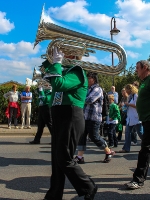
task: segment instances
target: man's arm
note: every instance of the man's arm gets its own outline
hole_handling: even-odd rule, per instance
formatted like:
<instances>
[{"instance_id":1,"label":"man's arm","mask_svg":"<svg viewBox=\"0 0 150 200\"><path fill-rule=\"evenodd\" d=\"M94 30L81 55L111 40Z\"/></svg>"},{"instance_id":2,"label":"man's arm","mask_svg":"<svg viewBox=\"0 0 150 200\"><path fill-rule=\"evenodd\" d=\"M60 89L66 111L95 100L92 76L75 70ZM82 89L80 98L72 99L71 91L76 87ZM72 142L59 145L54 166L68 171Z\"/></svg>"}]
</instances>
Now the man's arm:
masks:
<instances>
[{"instance_id":1,"label":"man's arm","mask_svg":"<svg viewBox=\"0 0 150 200\"><path fill-rule=\"evenodd\" d=\"M91 104L98 100L100 97L102 101L103 97L103 93L101 88L99 87L95 87L87 96L85 102L87 104Z\"/></svg>"},{"instance_id":2,"label":"man's arm","mask_svg":"<svg viewBox=\"0 0 150 200\"><path fill-rule=\"evenodd\" d=\"M32 93L30 91L30 96L23 96L21 93L21 100L28 100L32 99Z\"/></svg>"}]
</instances>

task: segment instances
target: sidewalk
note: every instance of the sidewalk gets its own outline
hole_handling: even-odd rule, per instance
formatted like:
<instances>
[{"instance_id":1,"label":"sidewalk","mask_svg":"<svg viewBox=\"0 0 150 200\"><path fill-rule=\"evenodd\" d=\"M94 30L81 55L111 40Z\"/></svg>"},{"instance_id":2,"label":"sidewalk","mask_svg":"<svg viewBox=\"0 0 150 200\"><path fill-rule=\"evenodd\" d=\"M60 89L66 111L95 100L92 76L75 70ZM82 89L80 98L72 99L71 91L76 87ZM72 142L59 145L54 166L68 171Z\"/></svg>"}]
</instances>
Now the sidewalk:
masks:
<instances>
[{"instance_id":1,"label":"sidewalk","mask_svg":"<svg viewBox=\"0 0 150 200\"><path fill-rule=\"evenodd\" d=\"M6 124L0 124L0 136L10 136L14 135L15 136L20 136L18 135L22 136L24 135L28 136L32 136L36 134L37 130L37 125L31 125L31 129L23 128L25 129L15 129L13 125L11 129L8 129L8 125ZM50 135L49 131L47 127L45 127L44 130L43 135L48 136ZM21 125L18 125L19 128Z\"/></svg>"}]
</instances>

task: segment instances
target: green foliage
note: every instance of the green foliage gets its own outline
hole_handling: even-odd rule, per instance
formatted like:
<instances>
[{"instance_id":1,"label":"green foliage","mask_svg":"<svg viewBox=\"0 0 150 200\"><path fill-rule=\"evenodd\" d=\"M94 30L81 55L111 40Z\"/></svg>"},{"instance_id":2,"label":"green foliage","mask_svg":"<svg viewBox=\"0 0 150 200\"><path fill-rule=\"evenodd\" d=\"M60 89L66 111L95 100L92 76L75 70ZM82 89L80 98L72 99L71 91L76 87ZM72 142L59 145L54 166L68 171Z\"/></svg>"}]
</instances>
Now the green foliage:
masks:
<instances>
[{"instance_id":1,"label":"green foliage","mask_svg":"<svg viewBox=\"0 0 150 200\"><path fill-rule=\"evenodd\" d=\"M0 86L0 109L1 107L0 112L0 123L6 123L7 125L7 121L8 121L5 115L5 112L8 105L8 103L7 99L4 98L3 95L4 94L11 90L13 88L6 86ZM31 91L33 96L31 110L31 124L36 124L37 122L38 111L37 100L36 87L34 86L32 86L30 91ZM21 93L23 90L24 92L25 85L18 87L18 91ZM21 115L18 119L18 122L20 125L21 121ZM18 104L21 105L20 98Z\"/></svg>"},{"instance_id":2,"label":"green foliage","mask_svg":"<svg viewBox=\"0 0 150 200\"><path fill-rule=\"evenodd\" d=\"M140 81L135 72L135 67L131 66L128 70L124 70L121 74L114 76L114 84L119 95L119 101L121 98L121 91L123 87L127 84L132 84L135 80L140 82ZM111 87L113 84L113 76L111 76L99 74L98 76L99 80L99 83L101 87L105 89L106 92L109 92L111 88Z\"/></svg>"}]
</instances>

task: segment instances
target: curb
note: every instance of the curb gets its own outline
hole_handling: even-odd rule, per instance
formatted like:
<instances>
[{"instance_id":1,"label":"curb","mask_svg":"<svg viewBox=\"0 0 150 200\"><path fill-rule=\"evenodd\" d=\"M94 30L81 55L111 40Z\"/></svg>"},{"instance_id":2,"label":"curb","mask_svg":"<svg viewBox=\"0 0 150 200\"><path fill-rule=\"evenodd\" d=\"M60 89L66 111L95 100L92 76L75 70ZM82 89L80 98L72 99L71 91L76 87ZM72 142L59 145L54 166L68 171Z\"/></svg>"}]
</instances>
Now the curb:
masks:
<instances>
[{"instance_id":1,"label":"curb","mask_svg":"<svg viewBox=\"0 0 150 200\"><path fill-rule=\"evenodd\" d=\"M8 129L8 125L4 124L3 124L1 125L0 126L0 136L35 136L37 131L37 125L33 125L32 124L31 129L25 129L27 128L21 129L15 129L12 125L12 128L10 129ZM49 131L47 127L45 127L42 135L49 136L50 136L50 135Z\"/></svg>"}]
</instances>

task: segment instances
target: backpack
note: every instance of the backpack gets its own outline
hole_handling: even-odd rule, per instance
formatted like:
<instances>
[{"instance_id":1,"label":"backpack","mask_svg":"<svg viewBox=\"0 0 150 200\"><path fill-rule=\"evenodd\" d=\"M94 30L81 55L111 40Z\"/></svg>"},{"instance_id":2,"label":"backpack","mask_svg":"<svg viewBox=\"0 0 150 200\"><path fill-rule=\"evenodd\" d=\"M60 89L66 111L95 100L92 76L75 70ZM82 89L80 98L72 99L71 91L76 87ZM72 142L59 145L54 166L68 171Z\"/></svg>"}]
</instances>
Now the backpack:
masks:
<instances>
[{"instance_id":1,"label":"backpack","mask_svg":"<svg viewBox=\"0 0 150 200\"><path fill-rule=\"evenodd\" d=\"M103 91L103 99L102 112L102 117L108 116L109 112L109 101L107 92L104 90Z\"/></svg>"}]
</instances>

